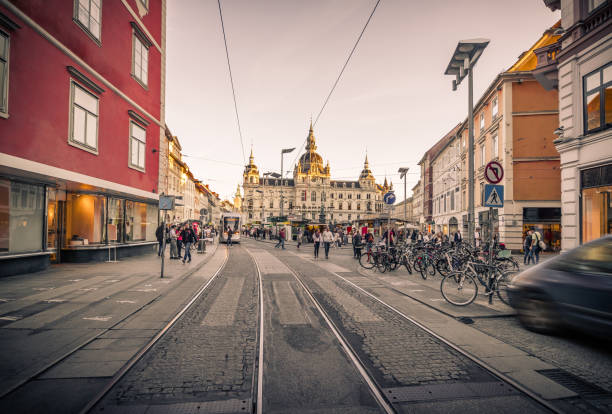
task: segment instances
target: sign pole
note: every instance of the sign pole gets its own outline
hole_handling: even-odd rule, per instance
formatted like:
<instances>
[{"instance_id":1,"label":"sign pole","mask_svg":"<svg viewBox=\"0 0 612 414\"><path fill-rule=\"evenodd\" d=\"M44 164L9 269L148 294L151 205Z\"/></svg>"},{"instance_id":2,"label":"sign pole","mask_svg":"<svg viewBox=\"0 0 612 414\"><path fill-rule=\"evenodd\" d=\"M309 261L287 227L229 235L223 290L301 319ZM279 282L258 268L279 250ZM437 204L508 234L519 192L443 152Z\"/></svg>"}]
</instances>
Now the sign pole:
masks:
<instances>
[{"instance_id":1,"label":"sign pole","mask_svg":"<svg viewBox=\"0 0 612 414\"><path fill-rule=\"evenodd\" d=\"M161 258L161 267L160 278L164 278L165 253L166 241L167 236L166 231L166 215L165 210L161 210L163 211L163 237L162 241Z\"/></svg>"},{"instance_id":2,"label":"sign pole","mask_svg":"<svg viewBox=\"0 0 612 414\"><path fill-rule=\"evenodd\" d=\"M492 266L493 264L493 242L494 238L493 231L494 233L493 212L493 207L489 207L489 265ZM489 292L489 304L492 304L493 298L492 292ZM494 276L492 271L489 267L490 277Z\"/></svg>"}]
</instances>

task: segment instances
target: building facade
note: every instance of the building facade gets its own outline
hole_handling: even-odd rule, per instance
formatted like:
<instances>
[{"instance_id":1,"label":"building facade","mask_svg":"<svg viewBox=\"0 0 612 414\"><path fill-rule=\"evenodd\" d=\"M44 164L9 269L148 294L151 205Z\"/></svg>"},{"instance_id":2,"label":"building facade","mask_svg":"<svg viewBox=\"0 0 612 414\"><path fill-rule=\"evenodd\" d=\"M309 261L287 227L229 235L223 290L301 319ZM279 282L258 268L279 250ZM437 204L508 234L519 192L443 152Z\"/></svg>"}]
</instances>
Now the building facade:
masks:
<instances>
[{"instance_id":1,"label":"building facade","mask_svg":"<svg viewBox=\"0 0 612 414\"><path fill-rule=\"evenodd\" d=\"M567 250L612 232L612 2L604 0L549 0L544 3L553 10L561 10L562 35L558 42L536 52L543 85L559 91L558 105L560 109L560 117L557 130L558 138L554 143L560 155L562 203L562 249Z\"/></svg>"},{"instance_id":2,"label":"building facade","mask_svg":"<svg viewBox=\"0 0 612 414\"><path fill-rule=\"evenodd\" d=\"M346 224L376 216L383 211L382 195L392 188L391 184L377 185L366 156L363 169L358 179L354 181L336 180L331 179L331 169L328 161L324 166L322 157L318 154L313 129L311 124L305 150L294 169L293 178L272 178L260 176L252 152L243 174L244 201L242 207L247 225L256 225L265 222L266 218L280 215L281 194L284 201L283 213L288 216L290 221L302 222L307 221L315 223L322 222L329 223Z\"/></svg>"},{"instance_id":3,"label":"building facade","mask_svg":"<svg viewBox=\"0 0 612 414\"><path fill-rule=\"evenodd\" d=\"M152 251L158 222L159 166L159 149L165 139L163 79L165 56L165 0L107 2L92 0L35 2L18 0L0 3L0 181L0 274L17 273L43 268L51 261L87 261L108 258L109 247L116 250L118 257Z\"/></svg>"}]
</instances>

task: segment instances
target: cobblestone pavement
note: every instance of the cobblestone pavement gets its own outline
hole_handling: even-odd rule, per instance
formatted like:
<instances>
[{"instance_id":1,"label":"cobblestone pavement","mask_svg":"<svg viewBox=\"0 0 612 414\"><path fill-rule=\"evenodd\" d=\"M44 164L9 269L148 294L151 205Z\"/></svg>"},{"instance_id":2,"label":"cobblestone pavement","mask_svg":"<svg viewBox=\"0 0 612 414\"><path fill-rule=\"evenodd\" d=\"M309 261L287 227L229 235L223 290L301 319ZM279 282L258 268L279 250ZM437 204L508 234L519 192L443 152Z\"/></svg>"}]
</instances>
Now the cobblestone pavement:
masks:
<instances>
[{"instance_id":1,"label":"cobblestone pavement","mask_svg":"<svg viewBox=\"0 0 612 414\"><path fill-rule=\"evenodd\" d=\"M611 343L578 335L572 332L564 336L548 336L528 331L519 324L516 318L496 318L494 319L477 319L472 326L490 335L571 373L612 393L612 358Z\"/></svg>"},{"instance_id":2,"label":"cobblestone pavement","mask_svg":"<svg viewBox=\"0 0 612 414\"><path fill-rule=\"evenodd\" d=\"M379 384L384 387L449 383L459 381L474 382L494 380L490 375L471 361L419 328L347 284L342 284L332 275L294 256L283 255L279 258L296 271L343 332L361 358L367 365ZM357 303L363 306L353 306Z\"/></svg>"},{"instance_id":3,"label":"cobblestone pavement","mask_svg":"<svg viewBox=\"0 0 612 414\"><path fill-rule=\"evenodd\" d=\"M257 309L257 276L251 259L240 246L232 247L227 265L212 283L196 304L188 310L172 329L141 359L109 394L104 404L153 404L177 402L227 400L239 398L250 399L256 349Z\"/></svg>"}]
</instances>

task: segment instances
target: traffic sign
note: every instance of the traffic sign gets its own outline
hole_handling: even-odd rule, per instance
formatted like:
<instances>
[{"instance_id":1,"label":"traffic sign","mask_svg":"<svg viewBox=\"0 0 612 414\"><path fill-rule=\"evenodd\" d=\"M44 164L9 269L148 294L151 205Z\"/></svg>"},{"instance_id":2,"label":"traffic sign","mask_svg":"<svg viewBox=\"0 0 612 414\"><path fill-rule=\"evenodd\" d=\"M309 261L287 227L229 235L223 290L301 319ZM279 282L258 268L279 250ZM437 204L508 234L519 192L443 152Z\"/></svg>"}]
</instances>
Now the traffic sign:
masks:
<instances>
[{"instance_id":1,"label":"traffic sign","mask_svg":"<svg viewBox=\"0 0 612 414\"><path fill-rule=\"evenodd\" d=\"M395 194L393 192L389 192L384 195L384 202L389 205L393 205L396 199L396 198Z\"/></svg>"},{"instance_id":2,"label":"traffic sign","mask_svg":"<svg viewBox=\"0 0 612 414\"><path fill-rule=\"evenodd\" d=\"M484 197L485 201L484 206L487 207L503 207L504 201L504 186L500 185L486 184L485 187L485 192Z\"/></svg>"},{"instance_id":3,"label":"traffic sign","mask_svg":"<svg viewBox=\"0 0 612 414\"><path fill-rule=\"evenodd\" d=\"M175 206L175 197L171 196L164 196L160 195L159 198L159 207L158 205L159 210L173 210Z\"/></svg>"},{"instance_id":4,"label":"traffic sign","mask_svg":"<svg viewBox=\"0 0 612 414\"><path fill-rule=\"evenodd\" d=\"M491 161L486 165L484 174L487 181L491 184L495 184L499 183L503 179L504 173L503 168L499 162L495 161Z\"/></svg>"}]
</instances>

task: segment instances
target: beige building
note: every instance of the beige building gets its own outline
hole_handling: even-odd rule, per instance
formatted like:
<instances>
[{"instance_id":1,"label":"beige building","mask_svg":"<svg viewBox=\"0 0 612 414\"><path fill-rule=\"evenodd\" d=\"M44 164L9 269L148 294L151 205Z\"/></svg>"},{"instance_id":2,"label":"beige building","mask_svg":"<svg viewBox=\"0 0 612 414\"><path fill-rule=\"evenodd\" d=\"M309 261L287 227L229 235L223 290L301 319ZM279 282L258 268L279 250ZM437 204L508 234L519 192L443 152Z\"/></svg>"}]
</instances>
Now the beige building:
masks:
<instances>
[{"instance_id":1,"label":"beige building","mask_svg":"<svg viewBox=\"0 0 612 414\"><path fill-rule=\"evenodd\" d=\"M364 167L358 179L354 181L338 180L331 179L331 170L329 161L324 164L322 157L318 154L313 129L311 124L305 150L294 169L293 178L272 178L260 176L252 152L243 174L244 201L242 207L246 224L259 224L268 217L280 215L281 194L284 201L283 213L291 221L302 221L346 224L380 215L383 206L382 195L393 187L385 181L384 185L378 185L369 167L367 156L365 158Z\"/></svg>"}]
</instances>

